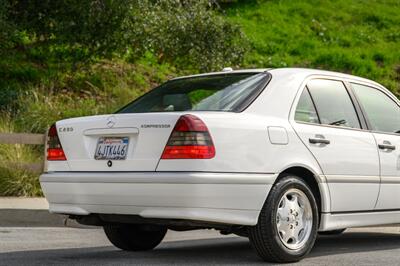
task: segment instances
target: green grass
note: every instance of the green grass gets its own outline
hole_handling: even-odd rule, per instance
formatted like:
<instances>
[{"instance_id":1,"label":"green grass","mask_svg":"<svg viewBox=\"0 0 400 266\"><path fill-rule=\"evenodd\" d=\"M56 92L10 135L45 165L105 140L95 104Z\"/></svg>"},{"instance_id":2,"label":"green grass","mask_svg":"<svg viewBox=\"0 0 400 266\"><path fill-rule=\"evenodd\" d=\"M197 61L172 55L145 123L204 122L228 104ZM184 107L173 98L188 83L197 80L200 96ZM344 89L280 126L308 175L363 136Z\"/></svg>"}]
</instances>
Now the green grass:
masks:
<instances>
[{"instance_id":1,"label":"green grass","mask_svg":"<svg viewBox=\"0 0 400 266\"><path fill-rule=\"evenodd\" d=\"M0 196L43 196L40 187L38 174L30 172L29 170L24 169L21 163L37 163L42 161L43 157L43 152L40 148L24 145L16 144L18 145L0 144ZM13 132L15 131L12 120L8 117L0 117L0 132L5 133Z\"/></svg>"},{"instance_id":2,"label":"green grass","mask_svg":"<svg viewBox=\"0 0 400 266\"><path fill-rule=\"evenodd\" d=\"M248 1L239 1L226 9L228 19L240 25L249 39L252 47L251 51L246 57L244 65L248 67L308 67L326 69L348 73L372 79L381 83L400 96L400 2L396 0L294 0L258 1L250 0Z\"/></svg>"},{"instance_id":3,"label":"green grass","mask_svg":"<svg viewBox=\"0 0 400 266\"><path fill-rule=\"evenodd\" d=\"M20 94L18 100L19 107L18 112L14 119L15 127L20 131L42 133L53 123L60 119L83 116L108 113L112 113L158 84L172 76L172 68L164 65L153 65L146 62L141 62L134 64L130 64L120 60L103 60L78 70L73 73L64 74L61 81L60 79L53 84L44 84L30 85L31 87ZM66 84L60 87L60 83Z\"/></svg>"}]
</instances>

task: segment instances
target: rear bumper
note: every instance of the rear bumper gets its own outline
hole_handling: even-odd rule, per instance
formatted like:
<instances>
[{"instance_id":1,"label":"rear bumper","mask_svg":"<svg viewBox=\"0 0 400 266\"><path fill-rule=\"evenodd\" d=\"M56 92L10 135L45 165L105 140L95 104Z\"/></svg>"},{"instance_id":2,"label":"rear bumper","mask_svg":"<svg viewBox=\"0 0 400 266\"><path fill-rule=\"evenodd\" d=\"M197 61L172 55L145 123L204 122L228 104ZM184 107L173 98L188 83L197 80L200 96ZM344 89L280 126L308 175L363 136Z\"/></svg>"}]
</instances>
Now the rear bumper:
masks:
<instances>
[{"instance_id":1,"label":"rear bumper","mask_svg":"<svg viewBox=\"0 0 400 266\"><path fill-rule=\"evenodd\" d=\"M257 223L259 213L272 185L276 178L276 174L228 173L167 172L53 172L41 175L40 179L41 185L50 207L50 212L64 214L78 215L101 214L121 214L138 215L145 218L182 219L230 224L253 225Z\"/></svg>"}]
</instances>

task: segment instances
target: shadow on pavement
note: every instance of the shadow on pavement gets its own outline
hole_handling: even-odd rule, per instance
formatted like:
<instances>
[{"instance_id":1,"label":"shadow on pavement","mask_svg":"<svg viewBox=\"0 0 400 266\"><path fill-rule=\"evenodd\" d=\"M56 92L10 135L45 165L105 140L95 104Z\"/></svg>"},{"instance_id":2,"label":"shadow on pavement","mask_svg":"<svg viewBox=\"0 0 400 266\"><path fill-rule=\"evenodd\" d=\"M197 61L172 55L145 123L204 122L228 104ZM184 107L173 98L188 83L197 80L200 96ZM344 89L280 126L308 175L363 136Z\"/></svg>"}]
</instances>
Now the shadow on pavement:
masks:
<instances>
[{"instance_id":1,"label":"shadow on pavement","mask_svg":"<svg viewBox=\"0 0 400 266\"><path fill-rule=\"evenodd\" d=\"M223 238L219 239L215 239L169 242L162 244L155 251L132 253L118 250L111 247L83 248L31 251L25 251L4 253L0 253L0 265L52 265L56 264L73 265L86 265L90 264L107 265L150 264L154 265L161 264L201 265L218 264L264 264L257 256L251 247L248 240L244 238ZM315 261L321 261L322 257L332 255L338 255L350 253L370 252L384 250L400 249L400 235L396 234L351 232L338 236L327 236L319 237L313 250L304 263Z\"/></svg>"},{"instance_id":2,"label":"shadow on pavement","mask_svg":"<svg viewBox=\"0 0 400 266\"><path fill-rule=\"evenodd\" d=\"M384 250L400 249L400 234L380 233L366 232L348 232L341 235L335 236L320 236L317 240L313 250L309 256L310 257L315 257L348 253L370 252Z\"/></svg>"}]
</instances>

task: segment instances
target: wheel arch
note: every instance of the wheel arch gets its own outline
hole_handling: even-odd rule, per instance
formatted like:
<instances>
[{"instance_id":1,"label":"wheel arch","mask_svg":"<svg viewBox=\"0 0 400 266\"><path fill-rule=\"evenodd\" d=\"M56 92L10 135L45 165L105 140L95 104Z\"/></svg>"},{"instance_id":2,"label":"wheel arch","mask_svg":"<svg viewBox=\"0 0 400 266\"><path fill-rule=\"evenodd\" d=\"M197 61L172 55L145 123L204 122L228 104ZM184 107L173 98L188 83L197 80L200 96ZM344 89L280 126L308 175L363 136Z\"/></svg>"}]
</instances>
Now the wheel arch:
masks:
<instances>
[{"instance_id":1,"label":"wheel arch","mask_svg":"<svg viewBox=\"0 0 400 266\"><path fill-rule=\"evenodd\" d=\"M302 165L293 165L282 170L279 174L274 183L276 183L286 175L291 174L297 176L303 180L309 186L313 193L316 199L318 206L319 213L325 212L330 210L330 196L329 189L325 181L325 176L317 174L314 170Z\"/></svg>"}]
</instances>

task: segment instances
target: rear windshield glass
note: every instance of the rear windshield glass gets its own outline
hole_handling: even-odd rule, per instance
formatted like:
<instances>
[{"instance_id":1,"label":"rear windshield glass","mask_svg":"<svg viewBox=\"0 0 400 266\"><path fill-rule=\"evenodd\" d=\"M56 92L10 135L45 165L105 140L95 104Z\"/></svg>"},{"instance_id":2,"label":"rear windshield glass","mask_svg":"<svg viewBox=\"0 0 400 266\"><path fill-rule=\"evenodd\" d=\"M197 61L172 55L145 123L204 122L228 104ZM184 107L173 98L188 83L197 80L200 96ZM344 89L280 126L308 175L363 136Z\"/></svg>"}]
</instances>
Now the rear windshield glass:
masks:
<instances>
[{"instance_id":1,"label":"rear windshield glass","mask_svg":"<svg viewBox=\"0 0 400 266\"><path fill-rule=\"evenodd\" d=\"M259 95L270 79L270 74L266 73L242 73L240 74L229 74L202 76L172 80L167 82L144 95L121 109L118 113L135 113L158 112L191 111L241 111L245 108Z\"/></svg>"}]
</instances>

